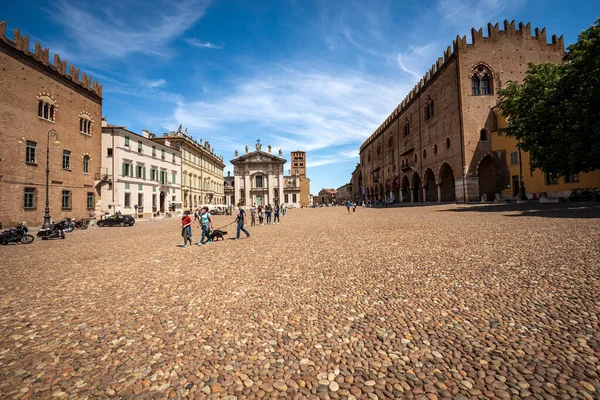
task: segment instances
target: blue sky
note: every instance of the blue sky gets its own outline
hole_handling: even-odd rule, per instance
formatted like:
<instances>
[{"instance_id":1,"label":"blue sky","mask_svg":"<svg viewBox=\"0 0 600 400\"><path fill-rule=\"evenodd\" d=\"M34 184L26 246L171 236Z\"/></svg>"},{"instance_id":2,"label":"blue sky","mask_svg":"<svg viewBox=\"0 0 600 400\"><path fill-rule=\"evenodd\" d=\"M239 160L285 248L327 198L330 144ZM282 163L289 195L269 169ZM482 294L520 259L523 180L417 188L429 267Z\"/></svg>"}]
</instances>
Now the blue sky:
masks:
<instances>
[{"instance_id":1,"label":"blue sky","mask_svg":"<svg viewBox=\"0 0 600 400\"><path fill-rule=\"evenodd\" d=\"M546 27L548 36L564 34L566 44L576 41L578 34L600 17L600 3L596 0L565 1L489 0L358 1L310 0L202 0L158 1L124 0L43 2L24 0L3 7L0 20L7 20L7 36L17 27L30 38L30 48L36 40L104 85L103 113L110 123L124 125L138 133L144 128L156 133L175 130L180 123L197 139L208 140L226 160L232 159L234 152L254 143L257 138L277 150L281 148L289 161L289 152L297 149L306 150L313 194L325 187L338 187L347 182L358 160L358 147L391 112L458 34L468 36L471 27L477 28L506 19L532 23L532 27ZM233 168L227 161L225 173Z\"/></svg>"}]
</instances>

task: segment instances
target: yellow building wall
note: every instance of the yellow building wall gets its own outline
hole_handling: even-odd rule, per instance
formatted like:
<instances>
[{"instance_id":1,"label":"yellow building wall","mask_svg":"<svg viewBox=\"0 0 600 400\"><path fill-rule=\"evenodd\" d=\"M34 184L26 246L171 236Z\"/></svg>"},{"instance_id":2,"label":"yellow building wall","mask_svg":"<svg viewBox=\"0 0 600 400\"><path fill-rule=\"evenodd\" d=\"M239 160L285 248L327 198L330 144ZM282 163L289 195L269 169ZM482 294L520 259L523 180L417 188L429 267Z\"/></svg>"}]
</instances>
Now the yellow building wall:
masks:
<instances>
[{"instance_id":1,"label":"yellow building wall","mask_svg":"<svg viewBox=\"0 0 600 400\"><path fill-rule=\"evenodd\" d=\"M527 195L530 199L544 197L554 198L561 197L568 197L572 189L581 188L600 187L600 171L594 171L587 173L578 173L578 182L565 182L565 177L559 177L556 184L547 184L544 173L539 169L531 170L529 153L521 151L522 158L523 176L524 183ZM498 116L497 120L499 131L491 133L492 137L492 151L498 151L505 150L507 166L510 172L511 180L511 186L505 189L501 192L503 198L513 198L514 191L512 177L519 176L519 168L517 142L514 138L508 137L504 134L500 133L500 129L508 127L506 119L502 116ZM517 152L517 163L511 164L511 152Z\"/></svg>"}]
</instances>

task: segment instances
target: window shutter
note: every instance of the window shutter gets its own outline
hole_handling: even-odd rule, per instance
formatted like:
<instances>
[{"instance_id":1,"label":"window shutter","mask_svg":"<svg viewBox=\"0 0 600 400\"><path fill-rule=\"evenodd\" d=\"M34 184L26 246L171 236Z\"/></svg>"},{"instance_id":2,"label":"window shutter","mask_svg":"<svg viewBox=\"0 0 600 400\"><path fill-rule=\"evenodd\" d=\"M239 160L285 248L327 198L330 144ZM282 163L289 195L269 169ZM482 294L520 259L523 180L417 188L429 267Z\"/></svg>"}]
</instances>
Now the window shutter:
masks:
<instances>
[{"instance_id":1,"label":"window shutter","mask_svg":"<svg viewBox=\"0 0 600 400\"><path fill-rule=\"evenodd\" d=\"M144 166L142 170L143 172L143 178L145 181L146 177L146 167Z\"/></svg>"},{"instance_id":2,"label":"window shutter","mask_svg":"<svg viewBox=\"0 0 600 400\"><path fill-rule=\"evenodd\" d=\"M124 162L122 165L122 176L126 176L126 165Z\"/></svg>"}]
</instances>

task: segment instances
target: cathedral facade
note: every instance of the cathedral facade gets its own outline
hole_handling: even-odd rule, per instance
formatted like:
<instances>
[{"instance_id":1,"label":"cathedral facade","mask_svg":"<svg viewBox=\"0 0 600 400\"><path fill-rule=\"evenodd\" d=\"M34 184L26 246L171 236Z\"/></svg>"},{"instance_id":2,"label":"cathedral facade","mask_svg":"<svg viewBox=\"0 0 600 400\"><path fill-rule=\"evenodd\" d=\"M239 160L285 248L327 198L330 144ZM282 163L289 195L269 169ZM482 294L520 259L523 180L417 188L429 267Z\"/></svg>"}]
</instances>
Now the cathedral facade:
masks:
<instances>
[{"instance_id":1,"label":"cathedral facade","mask_svg":"<svg viewBox=\"0 0 600 400\"><path fill-rule=\"evenodd\" d=\"M284 197L284 178L283 174L286 161L283 157L280 149L278 155L272 154L271 146L268 147L266 152L262 150L262 145L259 141L255 147L255 151L250 152L248 146L245 147L245 153L240 156L236 149L234 159L230 161L234 167L234 181L233 185L234 195L234 204L264 206L269 204L273 206L282 204Z\"/></svg>"}]
</instances>

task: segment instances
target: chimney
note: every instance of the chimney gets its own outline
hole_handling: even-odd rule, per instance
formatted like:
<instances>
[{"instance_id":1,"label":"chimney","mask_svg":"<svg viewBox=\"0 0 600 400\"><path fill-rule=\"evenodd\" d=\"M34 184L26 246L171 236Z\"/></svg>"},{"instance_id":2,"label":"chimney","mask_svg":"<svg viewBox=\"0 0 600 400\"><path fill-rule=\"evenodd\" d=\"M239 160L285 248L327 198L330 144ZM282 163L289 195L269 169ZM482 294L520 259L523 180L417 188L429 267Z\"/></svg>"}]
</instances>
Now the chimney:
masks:
<instances>
[{"instance_id":1,"label":"chimney","mask_svg":"<svg viewBox=\"0 0 600 400\"><path fill-rule=\"evenodd\" d=\"M108 126L107 119L106 117L102 117L102 127L106 127Z\"/></svg>"},{"instance_id":2,"label":"chimney","mask_svg":"<svg viewBox=\"0 0 600 400\"><path fill-rule=\"evenodd\" d=\"M145 138L149 138L149 131L145 129L142 129L142 136Z\"/></svg>"}]
</instances>

